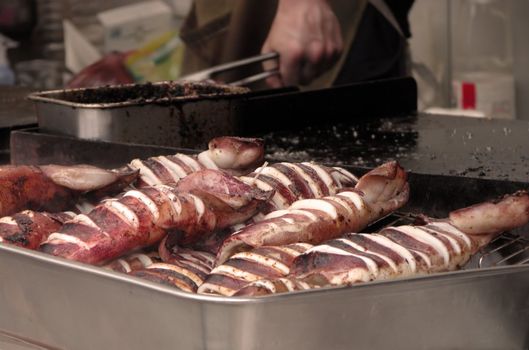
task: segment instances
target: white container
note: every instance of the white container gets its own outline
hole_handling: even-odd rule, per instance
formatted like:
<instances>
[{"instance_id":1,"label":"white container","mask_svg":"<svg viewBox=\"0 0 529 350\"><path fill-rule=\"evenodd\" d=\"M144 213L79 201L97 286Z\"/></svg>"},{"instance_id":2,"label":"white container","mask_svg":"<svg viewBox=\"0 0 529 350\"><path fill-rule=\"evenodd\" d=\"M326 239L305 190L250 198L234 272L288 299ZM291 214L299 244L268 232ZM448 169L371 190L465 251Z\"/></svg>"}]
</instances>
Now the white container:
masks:
<instances>
[{"instance_id":1,"label":"white container","mask_svg":"<svg viewBox=\"0 0 529 350\"><path fill-rule=\"evenodd\" d=\"M516 102L515 80L513 72L512 17L512 3L508 0L452 0L452 24L451 31L453 66L453 71L452 75L454 104L457 108L480 111L488 118L514 119L516 114L515 106Z\"/></svg>"},{"instance_id":2,"label":"white container","mask_svg":"<svg viewBox=\"0 0 529 350\"><path fill-rule=\"evenodd\" d=\"M455 104L457 108L465 110L475 110L483 113L484 117L503 119L513 119L516 114L515 103L515 82L512 74L489 72L473 72L459 75L459 80L454 81L453 86L453 95L455 99Z\"/></svg>"},{"instance_id":3,"label":"white container","mask_svg":"<svg viewBox=\"0 0 529 350\"><path fill-rule=\"evenodd\" d=\"M164 33L173 29L172 12L171 7L162 1L146 1L117 8L99 13L97 16L103 27L104 31L104 51L107 52L117 51L124 52L140 47Z\"/></svg>"}]
</instances>

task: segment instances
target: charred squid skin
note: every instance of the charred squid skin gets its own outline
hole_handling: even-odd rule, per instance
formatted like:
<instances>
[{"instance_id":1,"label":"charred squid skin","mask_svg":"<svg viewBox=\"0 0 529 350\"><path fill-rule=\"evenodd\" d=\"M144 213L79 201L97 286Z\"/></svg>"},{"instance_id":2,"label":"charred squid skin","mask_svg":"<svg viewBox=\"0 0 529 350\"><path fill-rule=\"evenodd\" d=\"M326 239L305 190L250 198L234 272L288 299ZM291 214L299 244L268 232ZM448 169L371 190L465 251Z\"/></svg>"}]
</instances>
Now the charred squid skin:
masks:
<instances>
[{"instance_id":1,"label":"charred squid skin","mask_svg":"<svg viewBox=\"0 0 529 350\"><path fill-rule=\"evenodd\" d=\"M75 214L71 212L52 213L42 212L38 212L26 210L6 217L0 218L0 243L14 245L30 249L37 249L40 244L53 232L59 229L63 223L72 218Z\"/></svg>"},{"instance_id":2,"label":"charred squid skin","mask_svg":"<svg viewBox=\"0 0 529 350\"><path fill-rule=\"evenodd\" d=\"M166 263L185 262L189 262L194 264L208 273L214 267L215 257L213 254L203 251L185 248L178 246L178 241L170 242L171 236L167 235L160 243L158 250L161 260Z\"/></svg>"},{"instance_id":3,"label":"charred squid skin","mask_svg":"<svg viewBox=\"0 0 529 350\"><path fill-rule=\"evenodd\" d=\"M294 169L284 163L278 163L272 165L287 178L290 182L290 186L293 190L296 198L304 199L309 198L313 198L317 196L317 194L313 192L308 182L301 174L302 172L298 169Z\"/></svg>"},{"instance_id":4,"label":"charred squid skin","mask_svg":"<svg viewBox=\"0 0 529 350\"><path fill-rule=\"evenodd\" d=\"M306 180L315 196L313 196L317 198L327 196L331 194L330 192L331 190L329 187L314 168L302 163L283 163L287 166L289 166L300 173Z\"/></svg>"},{"instance_id":5,"label":"charred squid skin","mask_svg":"<svg viewBox=\"0 0 529 350\"><path fill-rule=\"evenodd\" d=\"M412 229L408 226L385 229L377 234L360 234L350 233L311 248L294 259L289 276L285 278L261 280L250 283L232 295L238 296L259 296L325 287L348 285L357 283L451 270L459 267L469 259L474 248L469 237L464 238L464 234L453 226L445 222L440 224L436 222L423 227L419 226ZM440 235L444 237L444 241L439 239ZM395 232L403 232L396 236ZM449 260L445 259L447 253Z\"/></svg>"},{"instance_id":6,"label":"charred squid skin","mask_svg":"<svg viewBox=\"0 0 529 350\"><path fill-rule=\"evenodd\" d=\"M174 254L167 260L150 264L141 269L133 270L129 272L132 275L155 282L165 284L178 289L189 292L197 292L198 288L202 285L212 267L207 261L213 261L213 257L208 257L206 253L182 249L178 254Z\"/></svg>"},{"instance_id":7,"label":"charred squid skin","mask_svg":"<svg viewBox=\"0 0 529 350\"><path fill-rule=\"evenodd\" d=\"M175 271L165 268L158 268L157 264L153 264L149 268L130 272L130 275L138 277L142 279L176 288L184 291L192 293L196 291L197 287L195 283L190 279L184 275Z\"/></svg>"},{"instance_id":8,"label":"charred squid skin","mask_svg":"<svg viewBox=\"0 0 529 350\"><path fill-rule=\"evenodd\" d=\"M295 258L312 246L309 244L300 243L290 245L277 247L271 246L260 247L248 252L241 252L234 255L223 264L215 267L209 274L206 280L198 289L198 293L230 296L236 293L250 283L257 280L278 278L287 276L290 272L290 267Z\"/></svg>"},{"instance_id":9,"label":"charred squid skin","mask_svg":"<svg viewBox=\"0 0 529 350\"><path fill-rule=\"evenodd\" d=\"M265 207L261 214L267 214L274 210L279 210L288 208L294 202L301 199L319 198L329 195L334 195L340 190L346 187L353 186L357 181L355 176L343 169L337 168L331 168L312 163L279 163L259 168L253 173L241 178L246 184L265 190L274 190L275 192L269 201L269 205ZM260 221L263 215L254 217L252 221Z\"/></svg>"},{"instance_id":10,"label":"charred squid skin","mask_svg":"<svg viewBox=\"0 0 529 350\"><path fill-rule=\"evenodd\" d=\"M2 166L0 169L0 216L2 217L14 214L20 211L27 209L38 211L44 211L58 212L74 204L75 194L66 188L57 184L42 172L38 167L32 166Z\"/></svg>"},{"instance_id":11,"label":"charred squid skin","mask_svg":"<svg viewBox=\"0 0 529 350\"><path fill-rule=\"evenodd\" d=\"M104 268L118 272L129 274L152 282L165 285L185 291L190 292L195 292L205 279L213 267L214 256L207 253L183 248L174 249L170 252L161 248L165 246L165 238L160 245L161 254L152 251L147 253L133 253L112 261L104 266Z\"/></svg>"},{"instance_id":12,"label":"charred squid skin","mask_svg":"<svg viewBox=\"0 0 529 350\"><path fill-rule=\"evenodd\" d=\"M335 239L314 247L295 259L292 269L292 277L314 284L338 286L363 282L454 270L458 268L468 261L474 248L471 244L461 237L461 232L453 233L456 229L453 225L449 229L434 225L418 226L405 226L385 228L377 234L347 234L343 238Z\"/></svg>"},{"instance_id":13,"label":"charred squid skin","mask_svg":"<svg viewBox=\"0 0 529 350\"><path fill-rule=\"evenodd\" d=\"M194 157L183 154L177 154L170 156L165 156L153 157L146 160L136 159L132 160L127 166L139 172L139 179L135 185L136 187L140 188L150 186L166 184L173 184L178 182L179 180L192 173L207 168L197 161Z\"/></svg>"}]
</instances>

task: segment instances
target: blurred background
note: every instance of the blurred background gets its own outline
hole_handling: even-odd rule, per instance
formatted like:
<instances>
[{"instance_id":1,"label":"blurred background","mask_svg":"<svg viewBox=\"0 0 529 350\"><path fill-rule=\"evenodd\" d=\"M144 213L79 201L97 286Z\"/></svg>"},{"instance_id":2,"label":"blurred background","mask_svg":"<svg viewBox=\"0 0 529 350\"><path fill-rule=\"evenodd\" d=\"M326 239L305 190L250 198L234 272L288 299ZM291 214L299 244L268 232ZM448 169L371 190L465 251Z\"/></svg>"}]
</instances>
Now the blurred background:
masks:
<instances>
[{"instance_id":1,"label":"blurred background","mask_svg":"<svg viewBox=\"0 0 529 350\"><path fill-rule=\"evenodd\" d=\"M179 78L184 49L178 30L191 6L191 0L117 0L95 1L67 0L0 0L0 84L4 86L22 86L34 90L62 88L66 86L93 86L117 83L171 80ZM470 116L511 119L522 116L529 118L529 41L526 36L529 31L529 0L416 0L410 16L412 36L410 40L413 73L419 85L419 106L421 110L462 113Z\"/></svg>"}]
</instances>

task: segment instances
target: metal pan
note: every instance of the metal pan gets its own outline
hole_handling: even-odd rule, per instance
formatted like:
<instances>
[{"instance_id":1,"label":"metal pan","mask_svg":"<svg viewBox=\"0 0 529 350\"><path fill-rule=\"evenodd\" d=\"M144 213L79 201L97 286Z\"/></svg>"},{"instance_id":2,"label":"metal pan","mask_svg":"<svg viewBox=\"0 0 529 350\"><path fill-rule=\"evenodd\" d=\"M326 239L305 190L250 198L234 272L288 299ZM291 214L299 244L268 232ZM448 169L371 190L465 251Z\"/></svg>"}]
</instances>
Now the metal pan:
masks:
<instances>
[{"instance_id":1,"label":"metal pan","mask_svg":"<svg viewBox=\"0 0 529 350\"><path fill-rule=\"evenodd\" d=\"M389 349L526 349L529 345L529 265L477 269L390 281L360 284L352 287L318 290L256 298L229 298L189 294L128 276L14 247L0 246L0 332L54 348L67 349L121 348L132 349L290 349ZM407 210L442 216L451 209L521 188L528 184L442 176L411 174L410 181L414 190Z\"/></svg>"},{"instance_id":2,"label":"metal pan","mask_svg":"<svg viewBox=\"0 0 529 350\"><path fill-rule=\"evenodd\" d=\"M49 91L33 93L28 98L35 102L38 122L43 130L89 139L95 139L172 146L182 146L184 141L192 138L204 140L217 136L219 132L226 134L232 134L236 132L230 119L233 114L232 98L250 92L244 88L198 83L159 82L151 84L134 84L96 88L87 88Z\"/></svg>"}]
</instances>

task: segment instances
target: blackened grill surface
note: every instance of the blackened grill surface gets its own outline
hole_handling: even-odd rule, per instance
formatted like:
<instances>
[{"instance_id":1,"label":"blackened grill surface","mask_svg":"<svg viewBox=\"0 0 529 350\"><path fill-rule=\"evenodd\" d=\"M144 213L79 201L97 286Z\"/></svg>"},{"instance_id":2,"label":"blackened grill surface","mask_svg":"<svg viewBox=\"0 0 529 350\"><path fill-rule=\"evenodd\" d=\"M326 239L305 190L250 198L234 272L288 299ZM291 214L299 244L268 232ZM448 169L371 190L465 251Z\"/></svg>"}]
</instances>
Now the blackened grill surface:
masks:
<instances>
[{"instance_id":1,"label":"blackened grill surface","mask_svg":"<svg viewBox=\"0 0 529 350\"><path fill-rule=\"evenodd\" d=\"M277 131L264 135L268 154L272 160L306 161L311 160L328 164L372 167L389 160L397 160L407 169L417 173L472 177L488 179L529 182L529 122L480 119L419 114L402 117L373 118L361 120L352 118L351 123L302 127L295 131Z\"/></svg>"}]
</instances>

